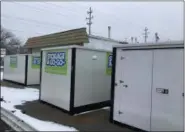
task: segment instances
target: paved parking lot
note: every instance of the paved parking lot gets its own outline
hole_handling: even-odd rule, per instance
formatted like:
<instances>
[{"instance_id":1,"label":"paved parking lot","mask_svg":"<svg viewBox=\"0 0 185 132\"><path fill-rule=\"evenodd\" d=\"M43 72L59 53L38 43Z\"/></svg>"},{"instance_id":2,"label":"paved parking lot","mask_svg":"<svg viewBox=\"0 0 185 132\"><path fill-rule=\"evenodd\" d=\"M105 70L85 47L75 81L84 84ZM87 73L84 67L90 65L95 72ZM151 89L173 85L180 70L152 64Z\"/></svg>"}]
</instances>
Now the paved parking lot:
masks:
<instances>
[{"instance_id":1,"label":"paved parking lot","mask_svg":"<svg viewBox=\"0 0 185 132\"><path fill-rule=\"evenodd\" d=\"M68 126L73 127L81 131L127 131L131 132L132 130L125 127L121 127L117 125L113 124L109 122L109 109L102 109L95 111L87 113L74 116L71 116L61 111L61 110L51 106L47 104L44 104L37 100L37 101L26 102L26 103L22 105L16 106L16 108L21 110L26 114L32 117L39 119L39 120L50 121Z\"/></svg>"},{"instance_id":2,"label":"paved parking lot","mask_svg":"<svg viewBox=\"0 0 185 132\"><path fill-rule=\"evenodd\" d=\"M32 117L43 121L49 121L72 127L76 128L77 130L84 131L127 131L132 132L133 130L126 127L122 127L109 122L109 109L102 109L87 113L74 116L69 115L61 111L61 110L51 106L51 105L46 104L42 103L38 100L34 100L36 101L27 102L21 105L14 106L17 107L15 108L21 110L23 113ZM5 86L17 88L25 88L22 86L20 86L16 84L7 82L2 82L2 85Z\"/></svg>"}]
</instances>

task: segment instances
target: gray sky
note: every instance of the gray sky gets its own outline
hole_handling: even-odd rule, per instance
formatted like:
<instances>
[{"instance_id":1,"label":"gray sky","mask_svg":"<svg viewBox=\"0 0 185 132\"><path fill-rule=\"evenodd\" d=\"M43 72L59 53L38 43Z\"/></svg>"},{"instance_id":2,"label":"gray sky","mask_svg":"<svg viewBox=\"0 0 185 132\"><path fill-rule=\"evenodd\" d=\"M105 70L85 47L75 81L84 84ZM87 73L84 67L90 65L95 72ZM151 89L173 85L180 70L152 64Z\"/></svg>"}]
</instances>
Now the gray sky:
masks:
<instances>
[{"instance_id":1,"label":"gray sky","mask_svg":"<svg viewBox=\"0 0 185 132\"><path fill-rule=\"evenodd\" d=\"M95 35L107 37L108 35L107 27L110 25L112 27L111 38L121 40L125 40L126 37L129 42L131 37L137 37L139 42L144 42L143 35L145 26L148 28L150 33L147 41L154 41L154 33L158 32L161 41L172 40L183 40L183 2L51 2L43 2L2 2L1 7L1 22L2 26L3 26L11 31L24 42L30 37L57 32L63 31L75 28L87 27L86 23L87 11L91 5L93 11L93 15L92 34Z\"/></svg>"}]
</instances>

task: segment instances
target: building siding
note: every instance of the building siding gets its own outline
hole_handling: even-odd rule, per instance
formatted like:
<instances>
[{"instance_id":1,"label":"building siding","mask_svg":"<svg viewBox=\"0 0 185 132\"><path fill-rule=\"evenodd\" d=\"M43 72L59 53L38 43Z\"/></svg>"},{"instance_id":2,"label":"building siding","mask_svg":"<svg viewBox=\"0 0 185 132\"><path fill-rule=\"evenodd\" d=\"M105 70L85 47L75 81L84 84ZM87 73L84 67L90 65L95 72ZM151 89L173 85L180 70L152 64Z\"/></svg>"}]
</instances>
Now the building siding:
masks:
<instances>
[{"instance_id":1,"label":"building siding","mask_svg":"<svg viewBox=\"0 0 185 132\"><path fill-rule=\"evenodd\" d=\"M113 45L124 45L117 42L102 40L93 38L89 38L89 43L84 43L84 47L88 47L98 49L112 50Z\"/></svg>"}]
</instances>

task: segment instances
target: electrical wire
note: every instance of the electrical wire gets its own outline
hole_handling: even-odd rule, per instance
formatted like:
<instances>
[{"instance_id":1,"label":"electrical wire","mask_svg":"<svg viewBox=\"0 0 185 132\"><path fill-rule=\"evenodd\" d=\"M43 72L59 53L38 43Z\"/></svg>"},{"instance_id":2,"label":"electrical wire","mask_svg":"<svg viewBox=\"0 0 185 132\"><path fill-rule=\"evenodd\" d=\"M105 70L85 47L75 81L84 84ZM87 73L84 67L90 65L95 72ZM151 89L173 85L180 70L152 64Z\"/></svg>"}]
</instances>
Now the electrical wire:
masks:
<instances>
[{"instance_id":1,"label":"electrical wire","mask_svg":"<svg viewBox=\"0 0 185 132\"><path fill-rule=\"evenodd\" d=\"M29 20L27 18L27 20L24 18L17 17L16 19L22 20L24 21L28 21L30 22L31 21L35 23L43 25L44 23L48 25L50 25L54 27L54 26L57 27L62 27L59 25L50 23L38 21L37 20L33 20L29 19ZM47 11L47 12L51 10L47 10L45 7L44 10L42 5L42 8L40 8L24 4L15 2L13 2L13 3L29 7L30 8L35 10L44 12ZM121 21L125 22L126 21L114 14L112 15L114 15L114 19L113 19L110 17L106 17L109 19L111 18L111 20L118 21L118 20ZM43 2L46 4L52 5L54 7L60 8L64 6L53 4L54 3ZM132 25L133 26L138 26L143 28L144 27L143 25L135 24L134 23L127 20L129 24L130 22ZM65 14L63 14L59 12L51 12L54 14L62 16L68 16ZM110 16L110 14L108 13L103 12L100 10L96 9L97 11L104 14L105 15ZM71 12L79 15L79 13L77 13L68 9L68 11L69 11ZM80 6L86 7L85 5L77 5ZM7 17L6 15L5 17Z\"/></svg>"},{"instance_id":2,"label":"electrical wire","mask_svg":"<svg viewBox=\"0 0 185 132\"><path fill-rule=\"evenodd\" d=\"M22 30L14 29L6 29L8 30L18 32L29 33L27 32ZM44 34L45 33L37 32L34 31L34 33L40 34Z\"/></svg>"},{"instance_id":3,"label":"electrical wire","mask_svg":"<svg viewBox=\"0 0 185 132\"><path fill-rule=\"evenodd\" d=\"M47 10L47 9L40 8L33 6L31 6L29 5L16 2L12 2L12 3L25 6L29 7L31 9L43 12L43 10L46 14L46 10L48 14L50 12L51 13L56 15L65 16L69 16L67 14L63 14L59 12L51 12L51 10ZM49 11L49 12L48 12L48 11Z\"/></svg>"},{"instance_id":4,"label":"electrical wire","mask_svg":"<svg viewBox=\"0 0 185 132\"><path fill-rule=\"evenodd\" d=\"M42 21L35 20L31 19L27 19L26 17L26 19L22 17L11 16L6 14L1 14L1 17L12 18L13 18L24 21L37 23L38 24L43 24L41 25L45 24L53 26L59 28L60 26L60 28L64 26L59 25L46 22Z\"/></svg>"}]
</instances>

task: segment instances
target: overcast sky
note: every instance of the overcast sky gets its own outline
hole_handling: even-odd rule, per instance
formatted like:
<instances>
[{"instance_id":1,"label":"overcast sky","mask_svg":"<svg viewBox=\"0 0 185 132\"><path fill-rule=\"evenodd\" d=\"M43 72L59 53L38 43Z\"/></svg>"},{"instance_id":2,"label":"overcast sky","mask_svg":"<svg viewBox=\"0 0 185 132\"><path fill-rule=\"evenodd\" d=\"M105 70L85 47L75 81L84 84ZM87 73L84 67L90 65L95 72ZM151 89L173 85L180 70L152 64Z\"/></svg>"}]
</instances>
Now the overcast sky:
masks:
<instances>
[{"instance_id":1,"label":"overcast sky","mask_svg":"<svg viewBox=\"0 0 185 132\"><path fill-rule=\"evenodd\" d=\"M87 12L90 6L92 8L94 17L92 21L92 34L95 35L107 37L108 35L108 31L107 27L111 25L111 38L125 41L126 38L129 42L131 37L137 37L139 42L143 42L144 40L143 35L145 26L149 29L149 34L148 41L154 41L154 33L158 32L161 41L172 40L183 40L183 2L52 2L48 2L2 2L1 7L1 25L11 31L24 42L30 37L57 32L63 31L75 28L87 27L86 22ZM87 30L88 33L88 27Z\"/></svg>"}]
</instances>

